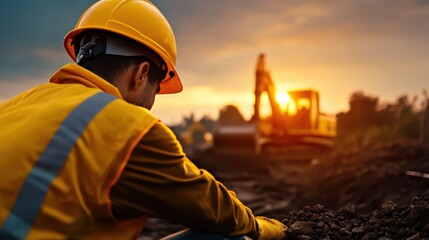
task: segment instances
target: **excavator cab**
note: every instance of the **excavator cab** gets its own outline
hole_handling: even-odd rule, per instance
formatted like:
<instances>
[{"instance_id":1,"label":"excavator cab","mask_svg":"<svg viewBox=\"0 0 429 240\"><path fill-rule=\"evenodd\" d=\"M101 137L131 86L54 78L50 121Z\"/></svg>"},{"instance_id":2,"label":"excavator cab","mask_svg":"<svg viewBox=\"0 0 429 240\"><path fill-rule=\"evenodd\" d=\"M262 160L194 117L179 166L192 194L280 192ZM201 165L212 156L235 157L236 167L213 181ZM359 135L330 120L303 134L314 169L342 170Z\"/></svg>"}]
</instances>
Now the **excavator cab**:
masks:
<instances>
[{"instance_id":1,"label":"excavator cab","mask_svg":"<svg viewBox=\"0 0 429 240\"><path fill-rule=\"evenodd\" d=\"M290 100L286 107L285 114L285 120L288 124L289 129L309 129L313 128L316 124L318 103L318 93L314 91L289 91L288 94Z\"/></svg>"},{"instance_id":2,"label":"excavator cab","mask_svg":"<svg viewBox=\"0 0 429 240\"><path fill-rule=\"evenodd\" d=\"M290 101L285 112L285 118L284 120L291 134L302 134L306 133L311 135L328 138L334 138L336 135L336 121L333 116L329 116L320 112L320 104L319 93L314 90L303 90L299 91L289 91L288 94L290 98Z\"/></svg>"}]
</instances>

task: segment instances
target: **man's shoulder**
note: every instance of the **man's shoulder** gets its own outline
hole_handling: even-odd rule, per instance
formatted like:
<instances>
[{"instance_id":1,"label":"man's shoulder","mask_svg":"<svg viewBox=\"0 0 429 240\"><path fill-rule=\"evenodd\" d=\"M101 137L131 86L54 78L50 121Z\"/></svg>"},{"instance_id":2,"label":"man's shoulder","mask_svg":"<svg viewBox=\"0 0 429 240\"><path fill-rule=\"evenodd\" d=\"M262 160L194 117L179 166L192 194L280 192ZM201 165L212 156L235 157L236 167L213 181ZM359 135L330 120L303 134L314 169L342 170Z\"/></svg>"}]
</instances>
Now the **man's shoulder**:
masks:
<instances>
[{"instance_id":1,"label":"man's shoulder","mask_svg":"<svg viewBox=\"0 0 429 240\"><path fill-rule=\"evenodd\" d=\"M149 151L154 151L159 153L159 150L163 154L167 153L171 156L175 155L178 156L183 156L184 154L183 149L175 134L167 125L160 121L157 121L148 131L142 139L139 145L144 147L147 146L151 146ZM160 149L158 150L155 149Z\"/></svg>"},{"instance_id":2,"label":"man's shoulder","mask_svg":"<svg viewBox=\"0 0 429 240\"><path fill-rule=\"evenodd\" d=\"M101 112L94 118L97 122L93 125L99 128L101 132L108 132L106 136L113 136L117 139L129 138L140 139L148 133L160 121L151 112L146 109L130 104L119 98L114 98L114 100L107 104ZM108 97L112 97L112 96L100 91L98 94Z\"/></svg>"}]
</instances>

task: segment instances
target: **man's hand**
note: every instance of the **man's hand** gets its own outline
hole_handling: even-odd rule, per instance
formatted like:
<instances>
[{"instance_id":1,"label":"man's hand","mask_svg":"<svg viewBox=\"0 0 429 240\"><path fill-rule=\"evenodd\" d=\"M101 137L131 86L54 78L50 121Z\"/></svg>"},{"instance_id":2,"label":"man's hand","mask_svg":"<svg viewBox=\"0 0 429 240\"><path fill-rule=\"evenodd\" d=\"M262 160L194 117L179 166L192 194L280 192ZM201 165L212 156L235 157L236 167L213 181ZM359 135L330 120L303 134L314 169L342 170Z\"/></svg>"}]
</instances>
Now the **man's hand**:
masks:
<instances>
[{"instance_id":1,"label":"man's hand","mask_svg":"<svg viewBox=\"0 0 429 240\"><path fill-rule=\"evenodd\" d=\"M288 228L283 224L277 220L264 217L260 216L257 216L256 218L259 228L259 235L258 240L279 240L286 239L286 232Z\"/></svg>"}]
</instances>

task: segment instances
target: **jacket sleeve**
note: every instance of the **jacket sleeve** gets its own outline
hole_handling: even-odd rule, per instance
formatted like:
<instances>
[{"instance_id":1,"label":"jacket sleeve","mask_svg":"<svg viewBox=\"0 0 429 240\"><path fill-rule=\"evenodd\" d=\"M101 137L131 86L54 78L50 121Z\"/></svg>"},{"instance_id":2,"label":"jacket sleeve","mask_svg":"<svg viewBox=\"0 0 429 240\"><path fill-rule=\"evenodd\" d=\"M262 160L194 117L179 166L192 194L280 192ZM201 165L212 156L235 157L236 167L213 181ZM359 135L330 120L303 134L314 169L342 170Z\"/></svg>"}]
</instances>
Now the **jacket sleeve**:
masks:
<instances>
[{"instance_id":1,"label":"jacket sleeve","mask_svg":"<svg viewBox=\"0 0 429 240\"><path fill-rule=\"evenodd\" d=\"M198 169L185 155L180 144L171 130L160 121L152 127L135 148L119 180L112 188L110 194L114 216L118 218L132 218L144 215L164 219L175 224L180 224L196 230L232 236L244 235L257 236L257 225L256 220L250 209L243 205L237 198L234 192L230 191L213 177L210 173L202 169Z\"/></svg>"}]
</instances>

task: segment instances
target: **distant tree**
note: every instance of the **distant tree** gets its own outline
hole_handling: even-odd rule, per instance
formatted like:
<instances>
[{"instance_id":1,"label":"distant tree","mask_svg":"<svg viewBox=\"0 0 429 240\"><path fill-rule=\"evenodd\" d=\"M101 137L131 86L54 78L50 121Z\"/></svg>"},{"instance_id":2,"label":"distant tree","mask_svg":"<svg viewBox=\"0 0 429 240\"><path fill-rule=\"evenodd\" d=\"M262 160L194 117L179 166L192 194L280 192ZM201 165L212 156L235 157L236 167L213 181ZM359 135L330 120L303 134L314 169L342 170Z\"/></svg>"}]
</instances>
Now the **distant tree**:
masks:
<instances>
[{"instance_id":1,"label":"distant tree","mask_svg":"<svg viewBox=\"0 0 429 240\"><path fill-rule=\"evenodd\" d=\"M216 124L216 121L211 118L212 117L207 116L203 116L200 120L200 123L206 128L208 132L214 132Z\"/></svg>"},{"instance_id":2,"label":"distant tree","mask_svg":"<svg viewBox=\"0 0 429 240\"><path fill-rule=\"evenodd\" d=\"M411 97L407 95L401 95L392 103L388 103L380 104L377 97L370 96L361 91L352 94L349 100L350 109L346 112L339 113L337 116L338 137L337 142L343 144L359 144L357 145L367 144L376 141L386 141L398 139L419 139L422 134L422 123L424 116L424 108L426 105L422 102L418 107L418 96ZM427 95L423 94L424 98L423 102L427 101Z\"/></svg>"},{"instance_id":3,"label":"distant tree","mask_svg":"<svg viewBox=\"0 0 429 240\"><path fill-rule=\"evenodd\" d=\"M232 105L228 105L224 107L220 110L220 112L218 122L220 124L231 124L244 123L245 121L242 115L236 106Z\"/></svg>"},{"instance_id":4,"label":"distant tree","mask_svg":"<svg viewBox=\"0 0 429 240\"><path fill-rule=\"evenodd\" d=\"M378 98L376 97L370 96L361 91L352 94L349 100L349 111L344 113L339 113L337 116L338 132L340 135L343 134L360 129L367 128L377 124L379 120L377 116Z\"/></svg>"},{"instance_id":5,"label":"distant tree","mask_svg":"<svg viewBox=\"0 0 429 240\"><path fill-rule=\"evenodd\" d=\"M420 129L421 129L421 133L420 137L421 141L428 143L429 141L429 95L426 89L424 90L423 91L423 99L421 103L422 115L421 120L422 118Z\"/></svg>"}]
</instances>

